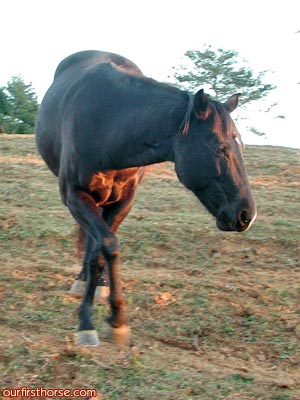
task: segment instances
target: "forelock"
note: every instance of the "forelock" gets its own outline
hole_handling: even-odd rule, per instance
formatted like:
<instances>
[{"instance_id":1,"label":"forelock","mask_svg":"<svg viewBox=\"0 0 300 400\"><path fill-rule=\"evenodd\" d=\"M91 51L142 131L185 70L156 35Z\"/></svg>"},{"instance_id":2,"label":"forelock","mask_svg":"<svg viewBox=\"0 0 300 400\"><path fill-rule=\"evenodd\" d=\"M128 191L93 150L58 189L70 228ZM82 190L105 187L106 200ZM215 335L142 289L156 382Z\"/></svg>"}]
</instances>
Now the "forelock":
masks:
<instances>
[{"instance_id":1,"label":"forelock","mask_svg":"<svg viewBox=\"0 0 300 400\"><path fill-rule=\"evenodd\" d=\"M230 130L231 121L230 120L229 114L226 110L224 106L220 103L216 101L211 101L211 104L214 112L213 113L214 122L213 123L213 129L215 133L219 136L225 137L229 137L231 131Z\"/></svg>"}]
</instances>

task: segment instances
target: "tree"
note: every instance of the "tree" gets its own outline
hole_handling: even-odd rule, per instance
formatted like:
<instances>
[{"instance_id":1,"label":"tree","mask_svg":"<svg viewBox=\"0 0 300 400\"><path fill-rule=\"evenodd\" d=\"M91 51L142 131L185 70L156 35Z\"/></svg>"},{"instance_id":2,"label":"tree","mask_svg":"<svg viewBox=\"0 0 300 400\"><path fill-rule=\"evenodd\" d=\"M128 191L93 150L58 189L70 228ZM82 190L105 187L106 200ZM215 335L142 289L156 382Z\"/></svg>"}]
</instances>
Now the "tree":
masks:
<instances>
[{"instance_id":1,"label":"tree","mask_svg":"<svg viewBox=\"0 0 300 400\"><path fill-rule=\"evenodd\" d=\"M6 93L5 92L5 88L1 87L0 88L0 133L3 133L5 130L4 126L5 120L5 116L6 118L9 112L9 105Z\"/></svg>"},{"instance_id":2,"label":"tree","mask_svg":"<svg viewBox=\"0 0 300 400\"><path fill-rule=\"evenodd\" d=\"M219 49L213 50L211 46L206 46L204 50L188 50L185 55L190 64L190 68L186 65L176 69L174 75L178 85L192 91L202 86L206 86L208 91L212 91L212 97L220 101L224 101L231 95L238 92L242 93L239 103L243 105L252 101L264 98L271 90L277 88L273 85L264 83L263 79L268 71L263 71L255 75L253 71L246 66L241 64L236 51Z\"/></svg>"},{"instance_id":3,"label":"tree","mask_svg":"<svg viewBox=\"0 0 300 400\"><path fill-rule=\"evenodd\" d=\"M0 88L0 125L2 125L3 129L6 133L34 133L35 122L38 106L37 97L33 89L31 84L26 84L21 76L12 77L11 81L8 82L6 87Z\"/></svg>"}]
</instances>

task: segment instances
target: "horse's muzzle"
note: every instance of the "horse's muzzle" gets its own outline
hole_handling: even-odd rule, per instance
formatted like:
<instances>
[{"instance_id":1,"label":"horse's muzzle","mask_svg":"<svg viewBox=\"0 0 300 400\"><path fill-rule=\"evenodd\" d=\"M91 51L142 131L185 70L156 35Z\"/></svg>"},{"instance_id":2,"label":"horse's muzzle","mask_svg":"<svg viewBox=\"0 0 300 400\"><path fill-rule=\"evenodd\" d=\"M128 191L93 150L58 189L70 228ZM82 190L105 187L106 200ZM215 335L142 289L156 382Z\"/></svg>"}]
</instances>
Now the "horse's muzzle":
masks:
<instances>
[{"instance_id":1,"label":"horse's muzzle","mask_svg":"<svg viewBox=\"0 0 300 400\"><path fill-rule=\"evenodd\" d=\"M219 229L223 231L231 231L244 232L250 229L257 216L257 212L255 208L247 209L245 208L238 211L234 216L229 211L222 210L217 218L216 224Z\"/></svg>"}]
</instances>

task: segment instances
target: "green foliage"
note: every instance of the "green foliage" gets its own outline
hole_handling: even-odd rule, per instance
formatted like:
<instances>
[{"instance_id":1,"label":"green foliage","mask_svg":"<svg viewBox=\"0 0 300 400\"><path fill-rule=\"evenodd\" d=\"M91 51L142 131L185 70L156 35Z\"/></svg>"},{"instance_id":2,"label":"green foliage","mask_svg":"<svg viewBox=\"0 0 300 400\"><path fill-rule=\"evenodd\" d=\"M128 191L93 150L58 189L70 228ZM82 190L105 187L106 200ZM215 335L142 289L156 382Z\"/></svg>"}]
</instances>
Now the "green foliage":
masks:
<instances>
[{"instance_id":1,"label":"green foliage","mask_svg":"<svg viewBox=\"0 0 300 400\"><path fill-rule=\"evenodd\" d=\"M249 127L249 129L250 131L258 136L264 136L265 134L264 132L260 132L259 130L254 127Z\"/></svg>"},{"instance_id":2,"label":"green foliage","mask_svg":"<svg viewBox=\"0 0 300 400\"><path fill-rule=\"evenodd\" d=\"M4 90L6 89L4 88L0 88L0 106L1 114L6 115L8 114L9 109L9 105L7 96Z\"/></svg>"},{"instance_id":3,"label":"green foliage","mask_svg":"<svg viewBox=\"0 0 300 400\"><path fill-rule=\"evenodd\" d=\"M190 50L185 53L190 66L184 65L175 70L174 76L177 81L179 86L183 86L189 90L194 91L204 85L212 91L214 97L220 101L225 101L232 93L243 92L239 103L242 105L265 97L271 90L275 89L275 85L263 83L263 79L267 71L261 72L257 75L249 68L241 63L238 57L238 52L231 50L225 50L221 49L213 50L211 46L207 46L204 50Z\"/></svg>"},{"instance_id":4,"label":"green foliage","mask_svg":"<svg viewBox=\"0 0 300 400\"><path fill-rule=\"evenodd\" d=\"M38 106L37 97L33 89L31 84L26 84L21 76L13 77L7 84L7 86L0 88L0 122L1 130L7 133L15 133L19 134L24 133L34 133L35 122Z\"/></svg>"}]
</instances>

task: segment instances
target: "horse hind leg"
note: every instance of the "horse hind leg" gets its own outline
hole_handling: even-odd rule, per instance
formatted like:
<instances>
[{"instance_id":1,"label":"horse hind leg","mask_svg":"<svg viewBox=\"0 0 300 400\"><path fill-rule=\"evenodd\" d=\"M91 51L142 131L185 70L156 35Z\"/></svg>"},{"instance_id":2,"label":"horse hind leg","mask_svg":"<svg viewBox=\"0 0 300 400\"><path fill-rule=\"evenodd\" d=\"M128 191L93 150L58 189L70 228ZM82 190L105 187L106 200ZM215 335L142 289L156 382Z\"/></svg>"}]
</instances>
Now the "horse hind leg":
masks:
<instances>
[{"instance_id":1,"label":"horse hind leg","mask_svg":"<svg viewBox=\"0 0 300 400\"><path fill-rule=\"evenodd\" d=\"M69 291L70 295L76 298L82 298L84 294L86 288L87 274L88 267L89 266L85 265L75 279ZM107 280L107 271L105 271L105 265L103 271L101 271L97 284L94 296L94 299L104 303L108 302L107 301L109 296L110 290L109 284ZM81 278L84 272L86 272L85 278Z\"/></svg>"},{"instance_id":2,"label":"horse hind leg","mask_svg":"<svg viewBox=\"0 0 300 400\"><path fill-rule=\"evenodd\" d=\"M70 295L76 298L82 298L85 292L87 284L88 268L89 261L87 260L83 262L83 266L81 271L76 277L69 291ZM105 304L108 300L110 289L107 274L107 267L105 264L104 267L101 271L98 278L94 296L94 299L99 301ZM86 253L89 254L89 252Z\"/></svg>"},{"instance_id":3,"label":"horse hind leg","mask_svg":"<svg viewBox=\"0 0 300 400\"><path fill-rule=\"evenodd\" d=\"M86 285L87 273L87 254L89 253L88 242L88 237L82 227L79 225L77 228L77 239L76 243L77 251L77 257L82 263L82 267L81 271L77 274L69 292L70 295L77 298L82 298L85 290Z\"/></svg>"},{"instance_id":4,"label":"horse hind leg","mask_svg":"<svg viewBox=\"0 0 300 400\"><path fill-rule=\"evenodd\" d=\"M82 298L85 291L88 272L89 255L91 251L92 245L92 239L86 234L81 226L79 226L78 239L78 258L82 259L83 249L84 247L84 255L82 264L82 268L80 272L76 277L73 283L69 292L70 295L77 298ZM94 299L97 299L102 302L106 302L108 300L109 292L109 283L107 273L107 267L105 266L101 271L98 279L97 286L95 292Z\"/></svg>"}]
</instances>

